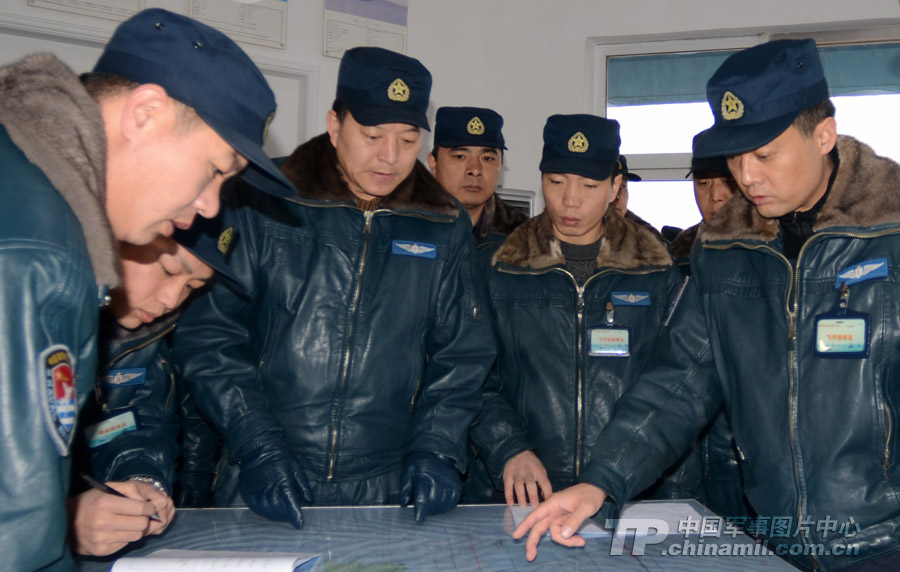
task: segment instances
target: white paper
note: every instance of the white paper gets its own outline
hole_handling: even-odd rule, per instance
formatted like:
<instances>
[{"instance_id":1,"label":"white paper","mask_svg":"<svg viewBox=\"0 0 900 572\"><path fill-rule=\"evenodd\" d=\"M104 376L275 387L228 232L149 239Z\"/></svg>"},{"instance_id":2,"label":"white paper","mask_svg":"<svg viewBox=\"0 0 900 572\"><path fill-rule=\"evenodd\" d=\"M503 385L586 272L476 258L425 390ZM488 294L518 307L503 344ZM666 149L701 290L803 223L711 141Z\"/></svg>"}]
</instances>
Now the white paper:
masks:
<instances>
[{"instance_id":1,"label":"white paper","mask_svg":"<svg viewBox=\"0 0 900 572\"><path fill-rule=\"evenodd\" d=\"M45 8L66 12L119 21L124 21L145 8L145 0L28 0L28 5L36 7Z\"/></svg>"},{"instance_id":2,"label":"white paper","mask_svg":"<svg viewBox=\"0 0 900 572\"><path fill-rule=\"evenodd\" d=\"M340 58L347 49L360 46L379 47L406 54L408 0L325 0L324 56Z\"/></svg>"},{"instance_id":3,"label":"white paper","mask_svg":"<svg viewBox=\"0 0 900 572\"><path fill-rule=\"evenodd\" d=\"M190 0L190 17L214 27L236 41L276 48L286 49L287 15L288 5L287 0Z\"/></svg>"},{"instance_id":4,"label":"white paper","mask_svg":"<svg viewBox=\"0 0 900 572\"><path fill-rule=\"evenodd\" d=\"M646 501L634 503L626 503L619 517L621 519L653 519L666 521L670 531L677 531L679 523L691 519L698 522L703 518L690 504L670 501ZM614 531L596 525L588 518L577 533L586 538L611 537ZM511 509L516 528L522 522L533 509L529 506L522 508L514 505Z\"/></svg>"},{"instance_id":5,"label":"white paper","mask_svg":"<svg viewBox=\"0 0 900 572\"><path fill-rule=\"evenodd\" d=\"M293 572L301 566L306 570L305 564L312 565L318 558L319 554L274 553L160 549L145 557L126 557L117 559L110 572L145 572L149 571L168 572L217 572L221 571L236 572Z\"/></svg>"}]
</instances>

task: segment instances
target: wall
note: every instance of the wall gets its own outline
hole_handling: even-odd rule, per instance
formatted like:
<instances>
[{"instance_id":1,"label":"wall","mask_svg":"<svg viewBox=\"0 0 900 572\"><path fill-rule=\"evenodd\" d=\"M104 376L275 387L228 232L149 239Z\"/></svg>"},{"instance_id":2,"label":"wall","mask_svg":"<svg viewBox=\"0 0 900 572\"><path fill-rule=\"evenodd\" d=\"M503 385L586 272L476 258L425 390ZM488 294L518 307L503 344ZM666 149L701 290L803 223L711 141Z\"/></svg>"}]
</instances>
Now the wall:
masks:
<instances>
[{"instance_id":1,"label":"wall","mask_svg":"<svg viewBox=\"0 0 900 572\"><path fill-rule=\"evenodd\" d=\"M900 2L890 0L760 0L739 3L727 0L630 0L626 2L578 0L409 0L408 53L422 61L435 76L430 115L441 105L480 105L494 108L504 116L509 149L503 186L539 191L538 165L541 151L541 129L550 114L591 111L594 43L738 35L767 32L862 27L900 23ZM245 45L251 56L286 62L309 73L307 109L295 110L296 102L279 102L284 115L296 116L309 136L325 130L324 116L333 98L339 60L323 56L323 0L290 0L287 50ZM46 44L47 38L12 37L0 33L0 64L16 58L24 44L40 43L57 49L61 44ZM24 0L0 0L0 18L47 18L50 11L26 6ZM65 16L74 24L111 33L114 24L75 16ZM147 0L147 6L160 6L186 13L189 0ZM75 46L63 55L90 60L90 48Z\"/></svg>"}]
</instances>

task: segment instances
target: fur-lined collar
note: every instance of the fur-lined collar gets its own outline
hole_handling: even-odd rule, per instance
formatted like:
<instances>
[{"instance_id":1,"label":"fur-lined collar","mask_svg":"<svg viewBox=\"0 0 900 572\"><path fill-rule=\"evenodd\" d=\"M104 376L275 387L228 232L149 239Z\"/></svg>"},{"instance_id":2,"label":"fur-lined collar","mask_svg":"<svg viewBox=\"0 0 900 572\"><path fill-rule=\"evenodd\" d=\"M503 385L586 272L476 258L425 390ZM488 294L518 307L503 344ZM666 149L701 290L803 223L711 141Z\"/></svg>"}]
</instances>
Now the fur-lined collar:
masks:
<instances>
[{"instance_id":1,"label":"fur-lined collar","mask_svg":"<svg viewBox=\"0 0 900 572\"><path fill-rule=\"evenodd\" d=\"M702 222L683 230L677 235L668 248L669 252L673 259L677 260L683 258L687 258L690 254L691 249L701 227Z\"/></svg>"},{"instance_id":2,"label":"fur-lined collar","mask_svg":"<svg viewBox=\"0 0 900 572\"><path fill-rule=\"evenodd\" d=\"M838 136L837 147L840 163L833 185L813 227L814 232L840 227L869 228L885 224L900 223L900 204L894 199L900 192L900 165L888 159L876 155L870 147L848 136ZM704 228L700 236L703 242L727 240L756 240L770 242L776 238L779 232L779 224L776 218L768 219L761 216L753 204L740 193L736 193Z\"/></svg>"},{"instance_id":3,"label":"fur-lined collar","mask_svg":"<svg viewBox=\"0 0 900 572\"><path fill-rule=\"evenodd\" d=\"M507 236L517 227L529 218L521 211L507 204L495 194L490 197L485 206L482 215L480 234L481 237L486 237L490 235L496 235Z\"/></svg>"},{"instance_id":4,"label":"fur-lined collar","mask_svg":"<svg viewBox=\"0 0 900 572\"><path fill-rule=\"evenodd\" d=\"M632 269L651 266L669 266L673 263L663 244L646 228L639 224L621 217L613 209L609 209L606 216L604 236L597 258L597 268L611 268ZM501 262L523 268L537 269L566 264L559 240L554 234L549 216L545 212L525 222L512 233L494 255L492 261L493 266Z\"/></svg>"},{"instance_id":5,"label":"fur-lined collar","mask_svg":"<svg viewBox=\"0 0 900 572\"><path fill-rule=\"evenodd\" d=\"M71 70L50 54L38 54L0 69L0 120L13 142L31 162L38 166L69 205L78 219L87 244L96 283L113 287L119 284L118 250L105 210L106 143L105 129L99 106L87 93Z\"/></svg>"},{"instance_id":6,"label":"fur-lined collar","mask_svg":"<svg viewBox=\"0 0 900 572\"><path fill-rule=\"evenodd\" d=\"M356 202L356 197L350 190L338 171L336 151L329 138L328 133L323 133L297 148L287 159L282 167L282 171L298 190L298 196L307 199L325 201ZM393 192L379 202L379 206L400 210L426 211L458 217L461 213L460 208L451 195L443 189L430 172L420 161L416 161L413 171Z\"/></svg>"}]
</instances>

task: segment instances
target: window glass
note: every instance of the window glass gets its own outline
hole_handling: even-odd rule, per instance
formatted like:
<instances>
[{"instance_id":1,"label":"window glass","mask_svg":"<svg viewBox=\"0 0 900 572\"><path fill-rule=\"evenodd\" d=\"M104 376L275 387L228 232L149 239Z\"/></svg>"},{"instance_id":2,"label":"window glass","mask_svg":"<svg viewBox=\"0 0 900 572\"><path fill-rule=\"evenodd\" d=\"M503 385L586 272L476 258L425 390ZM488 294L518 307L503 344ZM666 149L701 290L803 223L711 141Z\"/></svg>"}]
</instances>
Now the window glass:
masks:
<instances>
[{"instance_id":1,"label":"window glass","mask_svg":"<svg viewBox=\"0 0 900 572\"><path fill-rule=\"evenodd\" d=\"M705 98L705 82L733 51L717 51L613 56L607 59L606 116L621 122L622 153L628 155L630 167L644 177L644 182L630 184L629 209L658 228L663 225L684 226L690 220L699 221L699 214L694 203L690 181L673 179L670 156L678 154L687 173L693 135L713 124L713 117ZM900 61L900 43L872 43L874 44L820 46L819 51L835 106L839 133L853 136L873 147L877 153L900 162L900 138L896 137L900 123L900 77L896 62ZM654 176L654 162L670 167L664 176ZM646 169L635 168L639 163Z\"/></svg>"}]
</instances>

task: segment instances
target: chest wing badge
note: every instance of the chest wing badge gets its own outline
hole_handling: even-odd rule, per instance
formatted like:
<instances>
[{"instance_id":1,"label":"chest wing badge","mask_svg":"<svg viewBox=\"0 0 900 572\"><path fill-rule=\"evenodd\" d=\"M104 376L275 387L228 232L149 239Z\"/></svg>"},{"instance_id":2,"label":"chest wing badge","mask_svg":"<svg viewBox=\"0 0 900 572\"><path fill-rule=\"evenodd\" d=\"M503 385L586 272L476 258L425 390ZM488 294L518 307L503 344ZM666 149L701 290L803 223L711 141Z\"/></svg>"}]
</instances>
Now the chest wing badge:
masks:
<instances>
[{"instance_id":1,"label":"chest wing badge","mask_svg":"<svg viewBox=\"0 0 900 572\"><path fill-rule=\"evenodd\" d=\"M405 241L394 240L392 244L392 253L401 255L410 256L433 259L436 258L437 247L431 244Z\"/></svg>"}]
</instances>

